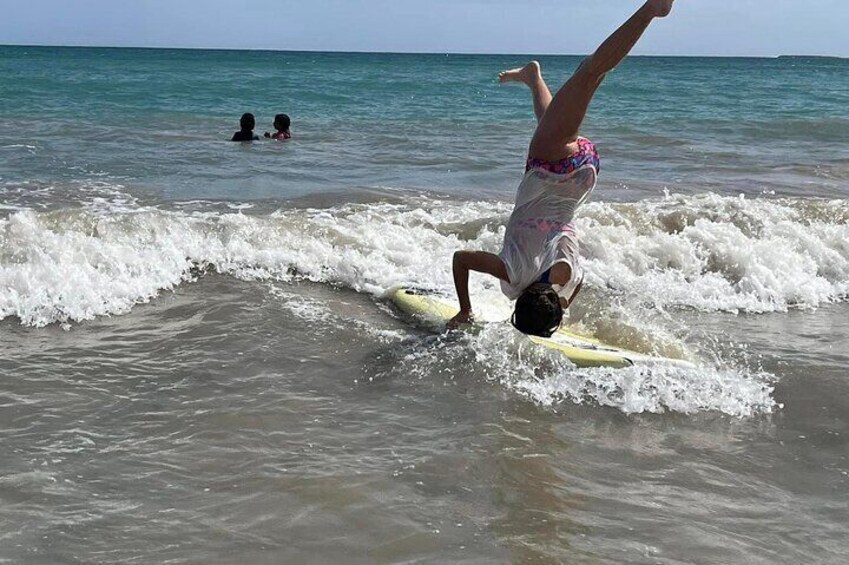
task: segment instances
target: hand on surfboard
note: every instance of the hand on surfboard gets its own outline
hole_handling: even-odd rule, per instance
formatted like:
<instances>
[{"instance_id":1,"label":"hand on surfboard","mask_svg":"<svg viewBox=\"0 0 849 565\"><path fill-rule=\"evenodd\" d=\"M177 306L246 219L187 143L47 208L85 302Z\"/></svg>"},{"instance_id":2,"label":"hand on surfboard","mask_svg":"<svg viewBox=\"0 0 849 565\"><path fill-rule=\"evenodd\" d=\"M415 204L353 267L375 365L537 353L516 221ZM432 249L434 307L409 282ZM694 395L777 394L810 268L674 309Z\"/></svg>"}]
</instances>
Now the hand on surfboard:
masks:
<instances>
[{"instance_id":1,"label":"hand on surfboard","mask_svg":"<svg viewBox=\"0 0 849 565\"><path fill-rule=\"evenodd\" d=\"M467 312L463 312L461 311L450 320L447 322L446 327L449 329L459 329L463 325L470 324L474 323L474 315L471 311Z\"/></svg>"}]
</instances>

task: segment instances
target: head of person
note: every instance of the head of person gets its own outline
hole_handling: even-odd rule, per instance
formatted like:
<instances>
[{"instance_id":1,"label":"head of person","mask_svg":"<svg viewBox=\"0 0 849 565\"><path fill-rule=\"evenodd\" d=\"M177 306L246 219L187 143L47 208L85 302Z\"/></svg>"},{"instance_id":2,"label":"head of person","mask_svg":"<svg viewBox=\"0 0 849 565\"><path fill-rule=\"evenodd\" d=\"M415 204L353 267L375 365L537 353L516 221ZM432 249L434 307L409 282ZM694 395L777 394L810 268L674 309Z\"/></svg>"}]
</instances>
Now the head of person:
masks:
<instances>
[{"instance_id":1,"label":"head of person","mask_svg":"<svg viewBox=\"0 0 849 565\"><path fill-rule=\"evenodd\" d=\"M240 121L240 126L243 131L249 131L254 129L255 125L255 116L251 113L246 113L241 116Z\"/></svg>"},{"instance_id":2,"label":"head of person","mask_svg":"<svg viewBox=\"0 0 849 565\"><path fill-rule=\"evenodd\" d=\"M275 129L279 131L288 132L290 128L291 122L290 117L286 114L277 114L274 119L273 125Z\"/></svg>"},{"instance_id":3,"label":"head of person","mask_svg":"<svg viewBox=\"0 0 849 565\"><path fill-rule=\"evenodd\" d=\"M557 330L561 323L563 315L563 311L559 296L550 284L542 283L535 283L526 289L517 299L511 321L512 325L524 334L542 337L549 337Z\"/></svg>"}]
</instances>

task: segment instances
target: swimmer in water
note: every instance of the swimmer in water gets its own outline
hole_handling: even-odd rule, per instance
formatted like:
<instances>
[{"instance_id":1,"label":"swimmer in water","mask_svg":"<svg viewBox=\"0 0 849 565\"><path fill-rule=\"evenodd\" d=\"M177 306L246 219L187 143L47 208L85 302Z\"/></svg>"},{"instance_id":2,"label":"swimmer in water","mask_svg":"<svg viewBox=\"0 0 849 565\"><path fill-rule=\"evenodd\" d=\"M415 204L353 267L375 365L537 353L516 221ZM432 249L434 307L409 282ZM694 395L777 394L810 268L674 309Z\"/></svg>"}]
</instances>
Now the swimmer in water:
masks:
<instances>
[{"instance_id":1,"label":"swimmer in water","mask_svg":"<svg viewBox=\"0 0 849 565\"><path fill-rule=\"evenodd\" d=\"M268 132L264 133L264 137L280 141L291 139L292 136L290 130L291 122L290 117L286 114L277 114L274 119L273 126L276 130L276 131L273 135Z\"/></svg>"},{"instance_id":2,"label":"swimmer in water","mask_svg":"<svg viewBox=\"0 0 849 565\"><path fill-rule=\"evenodd\" d=\"M560 326L564 311L574 300L582 285L583 275L579 260L579 244L573 221L576 209L584 203L595 186L600 165L598 152L590 140L578 134L593 96L608 72L614 69L629 53L654 19L670 14L674 0L648 0L633 16L618 29L590 56L586 59L553 97L542 76L540 66L535 60L523 67L503 72L499 76L501 83L521 82L530 88L538 124L530 144L525 174L517 192L515 207L507 225L502 250L498 255L481 251L457 251L453 258L453 275L461 311L447 324L450 329L474 320L468 287L470 271L482 272L500 279L502 292L516 302L511 322L520 332L549 338Z\"/></svg>"},{"instance_id":3,"label":"swimmer in water","mask_svg":"<svg viewBox=\"0 0 849 565\"><path fill-rule=\"evenodd\" d=\"M242 142L259 141L259 137L252 132L255 126L255 116L251 113L244 113L240 119L240 131L234 133L231 141Z\"/></svg>"}]
</instances>

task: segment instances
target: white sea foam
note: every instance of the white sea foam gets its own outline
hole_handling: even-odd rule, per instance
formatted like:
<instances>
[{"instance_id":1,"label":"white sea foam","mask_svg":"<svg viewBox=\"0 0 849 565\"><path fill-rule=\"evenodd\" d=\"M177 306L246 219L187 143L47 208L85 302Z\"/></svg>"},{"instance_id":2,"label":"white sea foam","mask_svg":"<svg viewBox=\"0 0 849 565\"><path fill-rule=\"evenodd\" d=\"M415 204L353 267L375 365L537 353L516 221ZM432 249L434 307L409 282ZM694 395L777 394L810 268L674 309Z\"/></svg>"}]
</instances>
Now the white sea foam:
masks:
<instances>
[{"instance_id":1,"label":"white sea foam","mask_svg":"<svg viewBox=\"0 0 849 565\"><path fill-rule=\"evenodd\" d=\"M755 199L726 197L710 194L696 197L668 196L661 201L621 204L594 203L586 207L579 222L590 285L604 287L656 307L687 306L703 310L762 312L785 311L791 307L814 307L845 298L849 292L849 201Z\"/></svg>"},{"instance_id":2,"label":"white sea foam","mask_svg":"<svg viewBox=\"0 0 849 565\"><path fill-rule=\"evenodd\" d=\"M278 298L288 311L298 318L306 322L327 321L332 320L334 316L330 307L324 304L319 301L288 292L276 286L272 286L270 293L276 298Z\"/></svg>"},{"instance_id":3,"label":"white sea foam","mask_svg":"<svg viewBox=\"0 0 849 565\"><path fill-rule=\"evenodd\" d=\"M404 378L432 379L435 375L457 379L477 375L517 393L542 406L568 409L570 405L586 403L614 408L628 414L676 412L688 414L714 410L737 418L771 413L776 405L772 397L774 378L767 373L742 369L724 369L712 367L682 368L657 365L614 369L604 368L578 369L560 354L534 345L507 324L487 324L478 334L429 338L413 345L400 359L399 366L391 371Z\"/></svg>"},{"instance_id":4,"label":"white sea foam","mask_svg":"<svg viewBox=\"0 0 849 565\"><path fill-rule=\"evenodd\" d=\"M325 325L340 330L354 328L371 336L384 343L392 343L404 340L405 334L399 331L375 326L367 321L359 319L350 315L342 314L328 304L316 299L289 292L273 284L270 292L276 298L280 300L286 310L298 318L310 324L313 332L320 331L319 326L316 322L321 322Z\"/></svg>"},{"instance_id":5,"label":"white sea foam","mask_svg":"<svg viewBox=\"0 0 849 565\"><path fill-rule=\"evenodd\" d=\"M48 212L14 211L0 221L0 318L17 317L24 325L77 322L98 316L120 314L209 270L246 280L309 281L332 284L379 296L398 285L410 284L452 291L451 254L460 247L498 251L510 205L501 203L463 202L418 198L407 203L346 204L327 209L287 209L264 215L181 206L179 210L148 209L118 195L81 207ZM810 308L845 297L849 288L849 207L845 201L748 199L708 195L629 204L593 203L585 208L578 223L584 244L589 292L584 302L608 304L608 311L584 318L583 325L607 341L643 350L663 335L661 354L679 356L687 354L664 310L679 306L710 310L780 311L794 306ZM511 343L512 337L482 333L472 345L480 370L539 403L590 400L628 412L719 410L736 416L771 410L769 381L760 374L713 368L683 369L574 370L565 360ZM492 319L502 318L509 307L493 279L474 275L471 288L475 304L489 304ZM324 319L332 314L314 299L292 303L295 316ZM502 323L487 331L513 331ZM396 342L401 336L391 332L385 338Z\"/></svg>"},{"instance_id":6,"label":"white sea foam","mask_svg":"<svg viewBox=\"0 0 849 565\"><path fill-rule=\"evenodd\" d=\"M401 283L451 290L450 258L454 250L465 247L498 251L509 206L499 203L416 200L408 204L346 204L330 209L282 210L266 216L223 212L167 211L141 207L129 199L97 200L87 207L49 212L16 211L0 222L0 317L17 316L24 324L38 326L126 312L129 308L193 278L193 266L213 266L216 271L244 279L307 280L337 284L378 296ZM588 286L616 298L618 304L649 305L658 308L685 306L706 310L763 312L818 306L849 295L849 209L847 202L732 198L710 195L702 197L669 197L660 201L625 204L594 203L585 207L578 222L586 261ZM471 286L478 303L490 302L501 315L506 304L493 280L475 275Z\"/></svg>"},{"instance_id":7,"label":"white sea foam","mask_svg":"<svg viewBox=\"0 0 849 565\"><path fill-rule=\"evenodd\" d=\"M128 198L93 201L88 207L50 212L16 211L0 222L0 317L17 316L25 324L39 326L58 321L80 321L100 315L120 313L194 277L192 267L212 265L218 272L246 279L290 280L294 277L337 284L378 295L399 284L414 284L451 290L450 261L453 250L466 247L498 251L509 206L505 204L420 200L407 204L350 204L322 210L283 210L264 216L222 212L166 211L140 207ZM849 208L845 201L757 200L710 195L702 197L669 197L661 201L626 204L592 203L585 208L578 222L586 260L588 286L618 296L618 303L648 304L657 308L684 306L706 310L764 312L817 306L849 295ZM505 303L494 280L472 277L472 292L502 310Z\"/></svg>"},{"instance_id":8,"label":"white sea foam","mask_svg":"<svg viewBox=\"0 0 849 565\"><path fill-rule=\"evenodd\" d=\"M561 371L551 377L540 379L520 379L510 383L513 388L540 404L549 405L565 402L581 403L588 399L600 405L614 407L626 413L660 413L671 411L687 414L702 411L717 411L737 417L745 417L773 412L771 375L746 373L704 367L693 369L660 366L646 367L637 366L618 370L599 368Z\"/></svg>"},{"instance_id":9,"label":"white sea foam","mask_svg":"<svg viewBox=\"0 0 849 565\"><path fill-rule=\"evenodd\" d=\"M24 149L28 151L26 152L33 153L39 148L37 146L25 144L9 144L0 146L0 149Z\"/></svg>"}]
</instances>

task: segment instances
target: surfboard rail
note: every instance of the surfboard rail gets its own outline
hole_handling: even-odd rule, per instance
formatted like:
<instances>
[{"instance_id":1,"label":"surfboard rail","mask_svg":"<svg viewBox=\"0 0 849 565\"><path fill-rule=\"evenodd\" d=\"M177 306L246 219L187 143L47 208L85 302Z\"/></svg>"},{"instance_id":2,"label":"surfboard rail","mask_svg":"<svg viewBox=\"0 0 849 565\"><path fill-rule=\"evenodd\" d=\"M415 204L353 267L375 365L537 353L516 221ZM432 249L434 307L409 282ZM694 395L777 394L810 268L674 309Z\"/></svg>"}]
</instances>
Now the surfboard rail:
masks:
<instances>
[{"instance_id":1,"label":"surfboard rail","mask_svg":"<svg viewBox=\"0 0 849 565\"><path fill-rule=\"evenodd\" d=\"M525 336L535 344L559 352L580 368L597 367L623 368L635 365L659 365L692 368L696 365L684 360L656 357L605 344L596 339L572 333L562 327L550 339L534 336ZM403 312L435 328L442 327L459 312L458 308L450 302L450 298L443 296L436 292L425 289L407 288L402 287L390 292L391 301Z\"/></svg>"}]
</instances>

